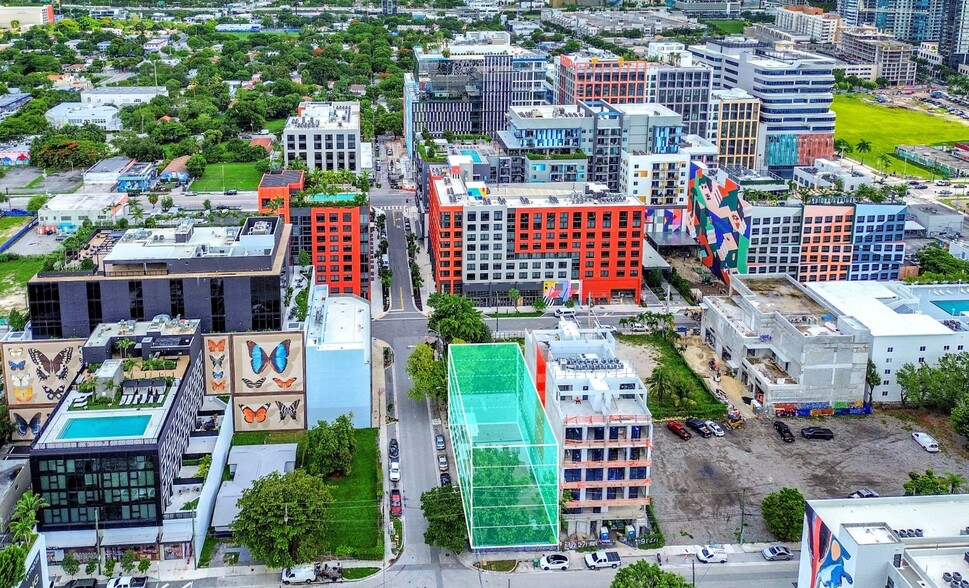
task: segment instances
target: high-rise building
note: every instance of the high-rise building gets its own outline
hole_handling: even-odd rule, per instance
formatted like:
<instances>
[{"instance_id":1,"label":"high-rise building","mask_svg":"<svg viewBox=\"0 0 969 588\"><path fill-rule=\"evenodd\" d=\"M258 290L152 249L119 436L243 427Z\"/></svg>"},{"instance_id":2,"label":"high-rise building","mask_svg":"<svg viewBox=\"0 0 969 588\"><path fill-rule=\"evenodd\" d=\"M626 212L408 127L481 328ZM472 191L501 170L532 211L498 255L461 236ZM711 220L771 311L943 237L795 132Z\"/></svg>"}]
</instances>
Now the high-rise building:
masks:
<instances>
[{"instance_id":1,"label":"high-rise building","mask_svg":"<svg viewBox=\"0 0 969 588\"><path fill-rule=\"evenodd\" d=\"M940 45L939 50L949 67L959 70L965 70L959 66L969 65L969 5L963 0L943 0L943 8L941 33L939 39Z\"/></svg>"},{"instance_id":2,"label":"high-rise building","mask_svg":"<svg viewBox=\"0 0 969 588\"><path fill-rule=\"evenodd\" d=\"M754 170L757 166L758 146L760 131L760 100L739 88L727 90L715 90L711 92L711 104L707 138L713 141L718 147L718 161L721 166L733 167L738 166Z\"/></svg>"},{"instance_id":3,"label":"high-rise building","mask_svg":"<svg viewBox=\"0 0 969 588\"><path fill-rule=\"evenodd\" d=\"M812 43L832 44L839 40L842 18L837 14L826 12L822 9L805 5L787 5L776 9L776 16L775 25L786 30L809 35Z\"/></svg>"},{"instance_id":4,"label":"high-rise building","mask_svg":"<svg viewBox=\"0 0 969 588\"><path fill-rule=\"evenodd\" d=\"M381 0L381 4L382 14L385 16L392 16L397 14L398 6L397 0Z\"/></svg>"},{"instance_id":5,"label":"high-rise building","mask_svg":"<svg viewBox=\"0 0 969 588\"><path fill-rule=\"evenodd\" d=\"M603 525L625 530L627 525L634 526L638 538L650 528L644 511L649 499L653 422L647 403L647 391L632 363L617 356L616 341L609 333L596 329L582 329L572 321L561 321L557 329L526 331L524 349L525 361L560 444L559 455L564 455L559 476L560 494L568 492L563 516L567 534L597 535Z\"/></svg>"},{"instance_id":6,"label":"high-rise building","mask_svg":"<svg viewBox=\"0 0 969 588\"><path fill-rule=\"evenodd\" d=\"M303 172L296 169L263 174L257 194L259 214L278 215L291 225L292 237L289 242L289 256L295 261L302 251L308 253L313 266L316 284L327 284L329 294L353 294L369 299L371 252L369 206L362 195L358 194L354 188L348 187L346 193L309 195L304 201L296 201L293 197L305 188Z\"/></svg>"},{"instance_id":7,"label":"high-rise building","mask_svg":"<svg viewBox=\"0 0 969 588\"><path fill-rule=\"evenodd\" d=\"M876 67L876 76L887 79L891 85L915 85L917 64L912 59L915 49L912 45L896 40L892 34L881 32L872 26L844 28L839 46L840 54L847 61L852 62L873 63Z\"/></svg>"},{"instance_id":8,"label":"high-rise building","mask_svg":"<svg viewBox=\"0 0 969 588\"><path fill-rule=\"evenodd\" d=\"M449 164L432 171L429 188L429 229L430 251L438 291L463 295L479 304L491 306L507 301L507 290L517 288L526 304L540 298L564 302L576 298L594 304L622 301L635 304L640 301L644 210L640 202L622 194L611 192L603 185L575 183L488 186L481 182L465 181L463 167Z\"/></svg>"},{"instance_id":9,"label":"high-rise building","mask_svg":"<svg viewBox=\"0 0 969 588\"><path fill-rule=\"evenodd\" d=\"M873 22L859 24L872 24L880 30L893 34L896 38L915 42L939 40L942 34L943 22L943 16L947 0L876 0L875 5ZM955 0L963 4L963 0Z\"/></svg>"},{"instance_id":10,"label":"high-rise building","mask_svg":"<svg viewBox=\"0 0 969 588\"><path fill-rule=\"evenodd\" d=\"M120 235L112 230L97 230L67 263L82 266L87 260L95 264L90 271L42 271L29 280L27 290L33 337L38 339L86 337L100 324L128 320L142 321L160 315L198 318L204 332L280 330L282 323L282 287L288 272L288 246L291 229L275 216L246 218L241 227L195 227L190 220L183 220L176 228L130 229Z\"/></svg>"},{"instance_id":11,"label":"high-rise building","mask_svg":"<svg viewBox=\"0 0 969 588\"><path fill-rule=\"evenodd\" d=\"M682 118L685 132L691 134L705 135L711 85L711 69L701 65L675 65L667 63L644 61L632 61L596 54L582 53L556 56L553 103L562 105L601 101L616 105L642 103L658 103L680 114Z\"/></svg>"},{"instance_id":12,"label":"high-rise building","mask_svg":"<svg viewBox=\"0 0 969 588\"><path fill-rule=\"evenodd\" d=\"M414 47L416 62L414 74L406 74L404 87L405 133L409 153L414 153L416 141L426 131L439 138L447 131L463 134L493 134L504 128L506 112L510 106L532 106L546 103L545 76L545 58L536 53L511 44L509 33L497 31L475 31L459 36L444 47L435 47L426 51L421 47Z\"/></svg>"},{"instance_id":13,"label":"high-rise building","mask_svg":"<svg viewBox=\"0 0 969 588\"><path fill-rule=\"evenodd\" d=\"M833 153L835 114L829 109L832 101L834 59L799 51L774 49L757 41L740 38L708 40L705 45L692 46L691 50L698 60L712 68L714 89L742 89L761 100L758 168L764 166L780 176L790 177L796 165L807 165L819 158L830 158Z\"/></svg>"},{"instance_id":14,"label":"high-rise building","mask_svg":"<svg viewBox=\"0 0 969 588\"><path fill-rule=\"evenodd\" d=\"M360 107L358 102L304 102L299 105L296 115L289 118L283 131L282 141L284 158L284 165L288 166L298 160L304 162L309 170L348 170L357 174L362 168L360 121Z\"/></svg>"}]
</instances>

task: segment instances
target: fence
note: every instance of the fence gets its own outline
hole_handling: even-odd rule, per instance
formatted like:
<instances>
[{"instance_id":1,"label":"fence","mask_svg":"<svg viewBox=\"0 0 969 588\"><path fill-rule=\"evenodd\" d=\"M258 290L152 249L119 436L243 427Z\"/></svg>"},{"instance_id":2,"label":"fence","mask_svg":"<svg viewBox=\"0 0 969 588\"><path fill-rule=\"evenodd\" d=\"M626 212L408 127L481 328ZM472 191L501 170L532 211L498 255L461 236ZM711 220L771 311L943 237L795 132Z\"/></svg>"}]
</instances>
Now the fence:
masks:
<instances>
[{"instance_id":1,"label":"fence","mask_svg":"<svg viewBox=\"0 0 969 588\"><path fill-rule=\"evenodd\" d=\"M31 230L36 226L38 221L35 217L0 246L0 254L8 250L11 246L25 234ZM23 216L21 215L10 215L8 210L4 212L4 216Z\"/></svg>"}]
</instances>

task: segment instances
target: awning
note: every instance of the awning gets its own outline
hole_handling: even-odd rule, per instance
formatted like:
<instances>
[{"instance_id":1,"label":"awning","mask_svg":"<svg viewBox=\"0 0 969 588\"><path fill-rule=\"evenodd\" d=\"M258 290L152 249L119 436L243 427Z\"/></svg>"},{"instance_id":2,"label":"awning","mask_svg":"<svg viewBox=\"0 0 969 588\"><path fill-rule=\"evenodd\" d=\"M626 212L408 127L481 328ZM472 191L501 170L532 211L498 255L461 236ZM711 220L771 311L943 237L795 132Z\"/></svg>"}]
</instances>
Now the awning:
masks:
<instances>
[{"instance_id":1,"label":"awning","mask_svg":"<svg viewBox=\"0 0 969 588\"><path fill-rule=\"evenodd\" d=\"M670 266L660 254L650 245L648 241L644 240L642 251L642 262L643 268L648 269L660 268L661 269L668 269Z\"/></svg>"},{"instance_id":2,"label":"awning","mask_svg":"<svg viewBox=\"0 0 969 588\"><path fill-rule=\"evenodd\" d=\"M105 529L102 533L101 546L107 546L137 545L152 544L157 542L159 531L158 527L142 527L138 528Z\"/></svg>"},{"instance_id":3,"label":"awning","mask_svg":"<svg viewBox=\"0 0 969 588\"><path fill-rule=\"evenodd\" d=\"M181 519L177 520L167 520L163 522L162 535L161 543L181 543L191 541L194 535L193 523L193 519Z\"/></svg>"},{"instance_id":4,"label":"awning","mask_svg":"<svg viewBox=\"0 0 969 588\"><path fill-rule=\"evenodd\" d=\"M905 220L905 226L904 231L919 231L926 230L924 226L917 222L912 220Z\"/></svg>"},{"instance_id":5,"label":"awning","mask_svg":"<svg viewBox=\"0 0 969 588\"><path fill-rule=\"evenodd\" d=\"M666 232L660 231L650 231L646 233L648 240L655 244L656 247L679 247L696 246L697 244L694 238L685 231Z\"/></svg>"},{"instance_id":6,"label":"awning","mask_svg":"<svg viewBox=\"0 0 969 588\"><path fill-rule=\"evenodd\" d=\"M48 549L62 549L86 547L94 547L97 543L96 534L94 530L78 530L76 531L67 531L45 532L44 535Z\"/></svg>"}]
</instances>

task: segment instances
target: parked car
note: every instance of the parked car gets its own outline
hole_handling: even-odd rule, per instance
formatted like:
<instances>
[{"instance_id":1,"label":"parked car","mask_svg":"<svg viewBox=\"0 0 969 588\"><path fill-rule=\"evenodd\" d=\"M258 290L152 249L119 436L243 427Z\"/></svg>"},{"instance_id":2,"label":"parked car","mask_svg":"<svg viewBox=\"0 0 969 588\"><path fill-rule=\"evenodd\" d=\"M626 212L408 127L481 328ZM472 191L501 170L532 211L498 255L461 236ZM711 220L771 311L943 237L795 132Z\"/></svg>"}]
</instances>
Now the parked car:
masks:
<instances>
[{"instance_id":1,"label":"parked car","mask_svg":"<svg viewBox=\"0 0 969 588\"><path fill-rule=\"evenodd\" d=\"M438 459L439 471L447 471L449 467L448 461L446 455L442 454L438 454Z\"/></svg>"},{"instance_id":2,"label":"parked car","mask_svg":"<svg viewBox=\"0 0 969 588\"><path fill-rule=\"evenodd\" d=\"M399 458L399 444L397 439L391 439L389 443L389 457L394 458Z\"/></svg>"},{"instance_id":3,"label":"parked car","mask_svg":"<svg viewBox=\"0 0 969 588\"><path fill-rule=\"evenodd\" d=\"M646 332L646 326L642 323L637 322L632 324L630 330L634 333L642 333Z\"/></svg>"},{"instance_id":4,"label":"parked car","mask_svg":"<svg viewBox=\"0 0 969 588\"><path fill-rule=\"evenodd\" d=\"M554 312L554 316L561 318L575 318L576 314L575 310L571 308L556 308Z\"/></svg>"},{"instance_id":5,"label":"parked car","mask_svg":"<svg viewBox=\"0 0 969 588\"><path fill-rule=\"evenodd\" d=\"M668 421L667 424L667 428L671 431L676 434L682 439L686 441L691 439L692 435L686 428L683 424L676 421Z\"/></svg>"},{"instance_id":6,"label":"parked car","mask_svg":"<svg viewBox=\"0 0 969 588\"><path fill-rule=\"evenodd\" d=\"M806 427L801 429L801 434L804 439L813 439L832 440L834 437L834 433L830 429L819 427Z\"/></svg>"},{"instance_id":7,"label":"parked car","mask_svg":"<svg viewBox=\"0 0 969 588\"><path fill-rule=\"evenodd\" d=\"M226 190L224 191L224 195L226 195L233 196L238 194L238 190L232 189L230 190Z\"/></svg>"},{"instance_id":8,"label":"parked car","mask_svg":"<svg viewBox=\"0 0 969 588\"><path fill-rule=\"evenodd\" d=\"M441 451L445 450L446 445L445 438L442 434L438 434L435 438L435 444L436 450Z\"/></svg>"},{"instance_id":9,"label":"parked car","mask_svg":"<svg viewBox=\"0 0 969 588\"><path fill-rule=\"evenodd\" d=\"M141 577L121 576L123 577L113 578L108 581L106 588L146 588L148 581L148 577Z\"/></svg>"},{"instance_id":10,"label":"parked car","mask_svg":"<svg viewBox=\"0 0 969 588\"><path fill-rule=\"evenodd\" d=\"M441 486L451 486L452 482L451 476L446 472L440 474L440 478Z\"/></svg>"},{"instance_id":11,"label":"parked car","mask_svg":"<svg viewBox=\"0 0 969 588\"><path fill-rule=\"evenodd\" d=\"M590 569L597 569L609 567L616 569L621 563L621 558L618 552L614 551L597 551L597 552L585 554L585 565Z\"/></svg>"},{"instance_id":12,"label":"parked car","mask_svg":"<svg viewBox=\"0 0 969 588\"><path fill-rule=\"evenodd\" d=\"M774 546L763 549L762 553L764 558L769 561L787 561L792 559L793 555L790 549L784 546Z\"/></svg>"},{"instance_id":13,"label":"parked car","mask_svg":"<svg viewBox=\"0 0 969 588\"><path fill-rule=\"evenodd\" d=\"M391 516L398 517L402 516L402 496L400 490L396 489L392 489L390 496L390 512Z\"/></svg>"},{"instance_id":14,"label":"parked car","mask_svg":"<svg viewBox=\"0 0 969 588\"><path fill-rule=\"evenodd\" d=\"M863 487L848 495L848 498L875 498L880 496L877 492L867 487Z\"/></svg>"},{"instance_id":15,"label":"parked car","mask_svg":"<svg viewBox=\"0 0 969 588\"><path fill-rule=\"evenodd\" d=\"M935 183L936 186L945 187L950 185L950 182L946 180L937 180Z\"/></svg>"},{"instance_id":16,"label":"parked car","mask_svg":"<svg viewBox=\"0 0 969 588\"><path fill-rule=\"evenodd\" d=\"M912 438L928 452L939 452L939 446L937 441L930 435L928 433L916 431L912 433Z\"/></svg>"},{"instance_id":17,"label":"parked car","mask_svg":"<svg viewBox=\"0 0 969 588\"><path fill-rule=\"evenodd\" d=\"M390 464L389 473L389 478L391 482L399 482L401 477L400 464L399 460L391 460Z\"/></svg>"},{"instance_id":18,"label":"parked car","mask_svg":"<svg viewBox=\"0 0 969 588\"><path fill-rule=\"evenodd\" d=\"M711 420L706 420L705 424L708 428L715 436L720 437L724 437L725 433L722 427L716 422Z\"/></svg>"},{"instance_id":19,"label":"parked car","mask_svg":"<svg viewBox=\"0 0 969 588\"><path fill-rule=\"evenodd\" d=\"M65 586L65 588L97 588L98 582L96 579L90 578L82 578L69 581Z\"/></svg>"},{"instance_id":20,"label":"parked car","mask_svg":"<svg viewBox=\"0 0 969 588\"><path fill-rule=\"evenodd\" d=\"M706 426L705 422L695 418L688 418L685 422L686 426L692 429L704 438L710 438L713 434L711 430Z\"/></svg>"},{"instance_id":21,"label":"parked car","mask_svg":"<svg viewBox=\"0 0 969 588\"><path fill-rule=\"evenodd\" d=\"M543 570L547 571L555 569L564 571L568 569L570 565L570 561L567 555L556 553L553 554L543 555L540 560L539 565Z\"/></svg>"},{"instance_id":22,"label":"parked car","mask_svg":"<svg viewBox=\"0 0 969 588\"><path fill-rule=\"evenodd\" d=\"M705 546L696 553L697 560L704 563L727 563L727 553L722 549L711 546Z\"/></svg>"},{"instance_id":23,"label":"parked car","mask_svg":"<svg viewBox=\"0 0 969 588\"><path fill-rule=\"evenodd\" d=\"M785 423L781 421L774 421L773 426L785 443L792 443L796 440L789 426Z\"/></svg>"},{"instance_id":24,"label":"parked car","mask_svg":"<svg viewBox=\"0 0 969 588\"><path fill-rule=\"evenodd\" d=\"M938 194L942 196L948 196L953 194L953 191L949 190L945 189L947 190L942 190L938 191Z\"/></svg>"},{"instance_id":25,"label":"parked car","mask_svg":"<svg viewBox=\"0 0 969 588\"><path fill-rule=\"evenodd\" d=\"M302 564L283 569L282 574L282 583L286 585L301 583L311 583L316 581L318 576L316 565L312 563L307 564ZM112 588L109 583L108 588Z\"/></svg>"}]
</instances>

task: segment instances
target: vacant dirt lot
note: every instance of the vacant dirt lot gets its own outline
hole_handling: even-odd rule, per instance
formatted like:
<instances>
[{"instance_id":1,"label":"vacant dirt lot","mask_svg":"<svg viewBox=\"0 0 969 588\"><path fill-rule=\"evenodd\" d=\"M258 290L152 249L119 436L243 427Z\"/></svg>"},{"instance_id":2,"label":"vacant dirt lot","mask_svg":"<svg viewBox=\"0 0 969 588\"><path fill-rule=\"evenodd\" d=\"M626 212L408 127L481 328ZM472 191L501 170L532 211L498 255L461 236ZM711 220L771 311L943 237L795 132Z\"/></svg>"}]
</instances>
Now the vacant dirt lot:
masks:
<instances>
[{"instance_id":1,"label":"vacant dirt lot","mask_svg":"<svg viewBox=\"0 0 969 588\"><path fill-rule=\"evenodd\" d=\"M876 414L868 418L786 419L798 439L792 444L783 443L767 419L750 420L738 431L727 430L726 437L703 439L698 436L684 443L658 422L654 432L654 454L652 501L669 544L682 544L735 542L740 523L742 500L746 505L745 541L773 540L760 515L759 503L765 495L786 486L800 489L808 499L843 497L862 486L870 487L884 496L901 495L908 471L923 471L929 467L940 474L951 470L969 479L969 464L958 449L950 445L937 454L929 454L911 439L910 432L919 426L890 415ZM829 427L836 433L833 441L808 441L799 436L800 428L813 425Z\"/></svg>"}]
</instances>

